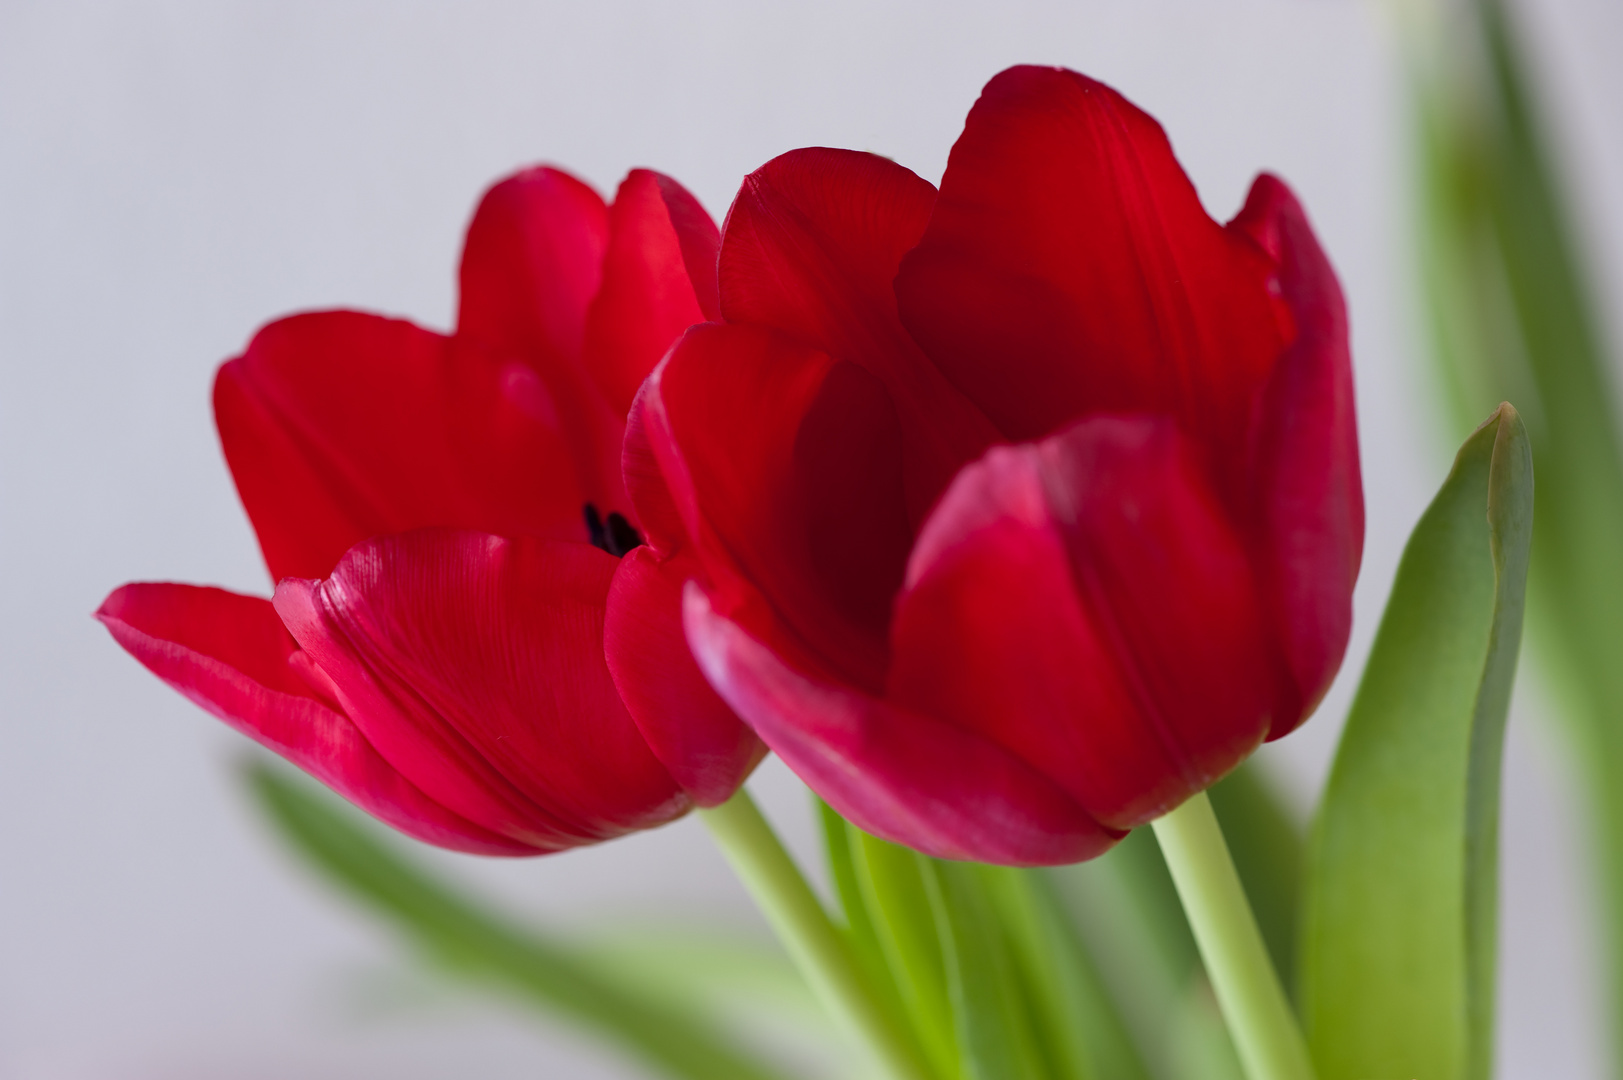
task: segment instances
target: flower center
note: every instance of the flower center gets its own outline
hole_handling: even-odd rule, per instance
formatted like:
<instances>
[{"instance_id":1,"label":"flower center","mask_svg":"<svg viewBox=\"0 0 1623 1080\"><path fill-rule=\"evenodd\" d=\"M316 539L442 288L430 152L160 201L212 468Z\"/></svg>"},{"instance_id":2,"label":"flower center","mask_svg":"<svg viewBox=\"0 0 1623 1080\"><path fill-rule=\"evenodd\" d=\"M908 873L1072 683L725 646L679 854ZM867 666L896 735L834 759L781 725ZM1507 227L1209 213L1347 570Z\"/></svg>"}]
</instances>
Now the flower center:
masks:
<instances>
[{"instance_id":1,"label":"flower center","mask_svg":"<svg viewBox=\"0 0 1623 1080\"><path fill-rule=\"evenodd\" d=\"M622 557L630 551L644 543L643 538L624 516L617 512L610 512L605 521L593 503L587 502L582 509L591 544L616 557Z\"/></svg>"}]
</instances>

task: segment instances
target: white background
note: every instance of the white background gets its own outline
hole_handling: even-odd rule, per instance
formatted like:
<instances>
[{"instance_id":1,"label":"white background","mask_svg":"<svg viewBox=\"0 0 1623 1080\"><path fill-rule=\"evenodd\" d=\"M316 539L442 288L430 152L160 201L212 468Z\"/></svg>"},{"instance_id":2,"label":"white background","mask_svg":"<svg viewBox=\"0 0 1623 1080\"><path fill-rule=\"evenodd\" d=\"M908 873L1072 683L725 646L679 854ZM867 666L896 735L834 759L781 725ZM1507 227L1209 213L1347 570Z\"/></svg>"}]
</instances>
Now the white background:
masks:
<instances>
[{"instance_id":1,"label":"white background","mask_svg":"<svg viewBox=\"0 0 1623 1080\"><path fill-rule=\"evenodd\" d=\"M609 193L627 167L649 164L683 179L719 219L743 173L784 149L817 143L882 151L934 181L979 85L1011 62L1064 63L1105 79L1160 117L1213 215L1229 216L1258 168L1280 171L1305 199L1352 302L1370 529L1353 658L1321 716L1268 754L1305 809L1320 779L1402 542L1449 460L1409 296L1404 101L1381 11L1357 0L882 3L92 3L0 1L0 851L0 1077L4 1080L256 1080L274 1077L622 1077L635 1073L582 1039L475 1000L379 999L377 975L410 968L397 944L293 866L245 804L230 771L244 743L141 669L89 617L105 593L127 579L178 579L265 593L270 588L218 451L207 405L211 372L263 321L294 309L348 304L447 326L462 227L480 190L503 173L539 159L564 164ZM1598 1078L1602 1057L1577 810L1546 708L1525 677L1512 725L1506 784L1500 1075ZM548 925L569 928L632 913L742 921L754 916L692 821L594 850L527 862L440 861ZM1615 311L1623 278L1622 8L1605 0L1549 0L1521 6L1547 76L1546 102L1585 211L1585 236ZM810 841L803 801L786 772L768 767L755 784L794 838Z\"/></svg>"}]
</instances>

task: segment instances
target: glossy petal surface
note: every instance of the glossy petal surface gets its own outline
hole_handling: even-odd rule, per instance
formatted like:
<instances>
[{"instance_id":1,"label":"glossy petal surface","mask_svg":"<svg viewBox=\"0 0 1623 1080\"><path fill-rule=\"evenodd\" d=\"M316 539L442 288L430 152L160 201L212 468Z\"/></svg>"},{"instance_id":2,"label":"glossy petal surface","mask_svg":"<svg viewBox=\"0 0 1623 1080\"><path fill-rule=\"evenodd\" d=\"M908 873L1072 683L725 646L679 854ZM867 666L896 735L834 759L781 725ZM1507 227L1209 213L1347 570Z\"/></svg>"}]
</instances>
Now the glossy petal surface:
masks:
<instances>
[{"instance_id":1,"label":"glossy petal surface","mask_svg":"<svg viewBox=\"0 0 1623 1080\"><path fill-rule=\"evenodd\" d=\"M789 766L844 816L870 832L936 856L1019 865L1046 865L1073 862L1099 854L1120 837L1102 828L1046 776L982 735L800 672L737 625L716 613L698 586L689 585L685 606L686 631L708 679Z\"/></svg>"},{"instance_id":2,"label":"glossy petal surface","mask_svg":"<svg viewBox=\"0 0 1623 1080\"><path fill-rule=\"evenodd\" d=\"M997 437L987 420L943 379L898 321L893 283L902 258L924 232L936 197L932 186L903 167L873 154L815 148L783 154L747 177L729 213L720 262L721 309L727 322L771 327L815 349L860 366L886 387L899 418L906 448L907 506L914 522L921 520L954 471Z\"/></svg>"},{"instance_id":3,"label":"glossy petal surface","mask_svg":"<svg viewBox=\"0 0 1623 1080\"><path fill-rule=\"evenodd\" d=\"M479 827L428 798L383 759L342 711L328 681L290 637L268 601L218 589L166 583L140 583L123 586L108 597L96 614L123 648L168 684L229 725L296 764L365 809L412 836L443 847L489 855L532 855L535 849Z\"/></svg>"},{"instance_id":4,"label":"glossy petal surface","mask_svg":"<svg viewBox=\"0 0 1623 1080\"><path fill-rule=\"evenodd\" d=\"M603 282L604 262L610 241L609 210L595 190L561 170L544 166L525 170L495 185L483 198L469 226L460 272L460 297L456 336L505 361L516 360L533 370L558 408L553 417L571 446L570 462L584 497L606 511L626 506L617 468L625 411L614 407L585 365L588 311Z\"/></svg>"},{"instance_id":5,"label":"glossy petal surface","mask_svg":"<svg viewBox=\"0 0 1623 1080\"><path fill-rule=\"evenodd\" d=\"M371 536L430 526L465 528L515 535L578 537L583 496L560 425L559 407L532 370L404 322L349 311L292 316L263 328L243 355L220 368L213 402L222 445L273 577L325 577L348 548Z\"/></svg>"},{"instance_id":6,"label":"glossy petal surface","mask_svg":"<svg viewBox=\"0 0 1623 1080\"><path fill-rule=\"evenodd\" d=\"M385 758L437 801L493 831L539 848L555 849L603 839L670 820L687 809L688 801L650 752L619 698L603 658L604 604L618 561L592 546L433 530L373 539L348 553L327 581L285 580L277 589L275 607L294 636L330 676L350 716Z\"/></svg>"},{"instance_id":7,"label":"glossy petal surface","mask_svg":"<svg viewBox=\"0 0 1623 1080\"><path fill-rule=\"evenodd\" d=\"M900 583L911 536L903 498L902 432L882 382L855 364L842 362L775 333L744 327L705 325L688 332L650 382L646 416L660 461L690 534L702 538L697 550L729 616L744 618L753 633L792 649L794 637L848 677L876 690L882 685L890 600ZM746 615L756 595L767 607Z\"/></svg>"},{"instance_id":8,"label":"glossy petal surface","mask_svg":"<svg viewBox=\"0 0 1623 1080\"><path fill-rule=\"evenodd\" d=\"M701 806L715 806L730 798L765 753L764 745L717 695L696 666L682 629L681 599L683 584L701 571L696 559L686 553L664 561L646 544L623 557L609 591L605 625L605 656L621 697L649 746L677 782Z\"/></svg>"},{"instance_id":9,"label":"glossy petal surface","mask_svg":"<svg viewBox=\"0 0 1623 1080\"><path fill-rule=\"evenodd\" d=\"M1243 437L1254 392L1270 371L1291 331L1288 312L1269 289L1272 261L1245 236L1224 229L1208 217L1157 123L1108 87L1069 70L1017 66L989 82L952 151L930 228L904 263L896 285L903 320L939 368L1013 440L1040 439L1076 417L1098 412L1158 412L1176 416L1188 431L1233 447Z\"/></svg>"},{"instance_id":10,"label":"glossy petal surface","mask_svg":"<svg viewBox=\"0 0 1623 1080\"><path fill-rule=\"evenodd\" d=\"M713 312L719 232L693 197L672 180L647 170L633 170L622 184L608 213L609 233L601 286L589 307L585 333L585 364L607 404L623 417L628 412L640 384L686 327L707 319L697 291L709 292ZM696 287L692 272L697 270L701 283ZM678 232L676 221L680 219L684 232Z\"/></svg>"},{"instance_id":11,"label":"glossy petal surface","mask_svg":"<svg viewBox=\"0 0 1623 1080\"><path fill-rule=\"evenodd\" d=\"M1251 442L1252 482L1257 491L1275 619L1283 649L1297 683L1299 706L1279 715L1269 737L1285 735L1315 709L1341 664L1351 626L1353 588L1360 568L1364 534L1364 512L1346 308L1338 282L1297 200L1279 179L1265 175L1256 180L1245 208L1231 226L1246 232L1279 263L1282 296L1291 309L1299 333L1278 363L1259 401Z\"/></svg>"},{"instance_id":12,"label":"glossy petal surface","mask_svg":"<svg viewBox=\"0 0 1623 1080\"><path fill-rule=\"evenodd\" d=\"M995 449L960 475L932 517L913 552L893 628L892 701L986 735L1049 776L1100 821L1120 830L1151 820L1240 763L1267 731L1281 679L1248 557L1185 439L1165 419L1097 417L1039 444Z\"/></svg>"}]
</instances>

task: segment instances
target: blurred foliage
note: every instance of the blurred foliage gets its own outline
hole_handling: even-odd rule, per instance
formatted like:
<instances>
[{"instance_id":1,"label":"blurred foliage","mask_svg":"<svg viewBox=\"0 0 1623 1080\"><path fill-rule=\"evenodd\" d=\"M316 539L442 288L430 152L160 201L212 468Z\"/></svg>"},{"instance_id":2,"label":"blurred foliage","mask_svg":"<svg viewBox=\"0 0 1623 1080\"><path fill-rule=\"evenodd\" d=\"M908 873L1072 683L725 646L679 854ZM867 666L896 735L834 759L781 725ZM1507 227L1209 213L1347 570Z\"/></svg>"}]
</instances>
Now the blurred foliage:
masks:
<instances>
[{"instance_id":1,"label":"blurred foliage","mask_svg":"<svg viewBox=\"0 0 1623 1080\"><path fill-rule=\"evenodd\" d=\"M1434 1080L1487 1080L1491 1076L1496 956L1499 792L1504 731L1519 650L1533 513L1533 468L1526 432L1513 408L1501 407L1463 444L1452 471L1409 539L1323 795L1310 846L1303 921L1302 1007L1319 1080L1356 1080L1385 1076L1419 1076Z\"/></svg>"},{"instance_id":2,"label":"blurred foliage","mask_svg":"<svg viewBox=\"0 0 1623 1080\"><path fill-rule=\"evenodd\" d=\"M702 954L700 974L681 977L682 990L672 993L673 972L655 949L644 954L647 963L633 967L609 960L602 945L593 950L571 948L518 925L412 863L378 827L313 784L279 767L256 762L244 769L249 788L285 841L318 871L404 935L445 970L519 997L614 1043L659 1074L689 1080L786 1080L788 1074L744 1049L691 1004L695 986L716 981L761 980L760 963L738 963L738 950L688 950L684 955L689 964Z\"/></svg>"},{"instance_id":3,"label":"blurred foliage","mask_svg":"<svg viewBox=\"0 0 1623 1080\"><path fill-rule=\"evenodd\" d=\"M1557 701L1583 778L1605 919L1595 930L1609 952L1612 1031L1623 1030L1623 637L1623 454L1614 377L1544 114L1535 96L1523 35L1503 0L1414 0L1401 6L1418 142L1417 238L1434 350L1461 431L1503 399L1520 408L1530 435L1539 483L1528 598L1529 640ZM1613 1072L1623 1077L1623 1056Z\"/></svg>"}]
</instances>

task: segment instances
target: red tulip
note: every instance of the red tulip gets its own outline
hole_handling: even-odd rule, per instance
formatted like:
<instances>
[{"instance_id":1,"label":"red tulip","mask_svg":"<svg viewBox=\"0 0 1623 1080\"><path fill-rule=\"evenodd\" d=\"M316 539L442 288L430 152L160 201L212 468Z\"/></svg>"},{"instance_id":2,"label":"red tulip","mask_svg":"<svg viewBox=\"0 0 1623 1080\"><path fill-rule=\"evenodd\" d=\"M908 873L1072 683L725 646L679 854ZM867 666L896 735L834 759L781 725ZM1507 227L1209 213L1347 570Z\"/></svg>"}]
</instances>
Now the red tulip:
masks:
<instances>
[{"instance_id":1,"label":"red tulip","mask_svg":"<svg viewBox=\"0 0 1623 1080\"><path fill-rule=\"evenodd\" d=\"M645 545L639 504L665 501L657 468L621 465L628 410L641 381L684 326L717 315L717 229L693 197L666 176L634 170L609 206L587 186L557 169L534 168L488 191L471 224L462 262L459 325L449 336L375 316L342 311L294 316L268 325L216 378L214 409L227 459L277 586L273 601L180 584L130 584L112 593L98 613L120 644L182 693L403 831L441 846L492 854L536 854L605 839L728 799L765 750L705 683L682 639L680 585L697 567L676 532Z\"/></svg>"},{"instance_id":2,"label":"red tulip","mask_svg":"<svg viewBox=\"0 0 1623 1080\"><path fill-rule=\"evenodd\" d=\"M704 572L686 597L687 636L712 684L778 755L841 813L867 830L936 855L1030 866L1086 859L1220 778L1265 740L1287 734L1313 710L1340 664L1364 529L1346 322L1339 286L1294 196L1273 176L1258 178L1241 213L1225 227L1208 218L1158 124L1109 88L1070 71L1021 66L988 84L952 153L939 191L898 164L867 154L813 148L783 155L746 179L725 226L719 268L722 324L691 328L646 385L638 408Z\"/></svg>"}]
</instances>

